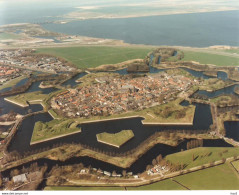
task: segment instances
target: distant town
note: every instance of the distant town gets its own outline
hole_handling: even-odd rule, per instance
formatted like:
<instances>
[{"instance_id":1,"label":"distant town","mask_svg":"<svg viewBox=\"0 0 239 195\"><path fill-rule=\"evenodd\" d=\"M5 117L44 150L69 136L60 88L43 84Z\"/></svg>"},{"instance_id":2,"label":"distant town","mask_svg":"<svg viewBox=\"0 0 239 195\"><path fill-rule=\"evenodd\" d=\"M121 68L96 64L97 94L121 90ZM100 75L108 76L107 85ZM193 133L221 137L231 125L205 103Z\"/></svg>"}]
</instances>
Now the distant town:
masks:
<instances>
[{"instance_id":1,"label":"distant town","mask_svg":"<svg viewBox=\"0 0 239 195\"><path fill-rule=\"evenodd\" d=\"M52 73L66 72L75 70L75 68L67 66L65 62L56 57L45 55L40 55L34 54L35 50L33 49L15 49L10 50L0 50L0 65L10 66L23 69L27 69L35 71L45 72Z\"/></svg>"}]
</instances>

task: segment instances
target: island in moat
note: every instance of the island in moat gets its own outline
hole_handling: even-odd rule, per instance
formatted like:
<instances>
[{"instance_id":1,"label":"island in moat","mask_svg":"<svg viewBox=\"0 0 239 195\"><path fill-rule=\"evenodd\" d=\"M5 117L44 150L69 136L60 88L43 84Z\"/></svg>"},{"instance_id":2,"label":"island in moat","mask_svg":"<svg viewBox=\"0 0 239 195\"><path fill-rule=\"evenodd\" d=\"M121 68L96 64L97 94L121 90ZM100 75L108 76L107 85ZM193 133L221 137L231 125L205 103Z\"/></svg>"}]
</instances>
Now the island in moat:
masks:
<instances>
[{"instance_id":1,"label":"island in moat","mask_svg":"<svg viewBox=\"0 0 239 195\"><path fill-rule=\"evenodd\" d=\"M217 144L217 140L223 141L223 146L238 146L238 140L229 138L224 125L225 121L238 121L238 98L237 94L239 73L235 71L235 67L227 67L204 65L190 61L183 60L188 51L172 48L161 47L148 52L144 59L132 59L116 64L108 64L81 70L59 57L35 53L31 49L21 50L5 50L1 52L5 59L1 66L6 78L2 83L0 94L5 101L10 105L14 104L25 110L21 116L14 113L1 116L1 122L14 124L7 134L2 138L1 172L5 175L10 172L13 177L27 173L23 170L17 171L19 167L27 167L27 171L37 174L39 178L47 171L46 166L40 163L50 161L53 165L56 161L62 163L62 167L52 166L47 181L47 186L83 185L85 178L91 176L92 185L127 186L143 185L147 186L151 181L158 182L196 171L200 172L209 167L214 168L218 166L227 166L227 160L236 164L238 158L238 151L237 147L217 148L204 147L209 139ZM139 137L136 129L125 130L121 129L111 130L98 129L95 134L96 142L92 140L87 144L79 142L75 143L69 141L74 137L87 136L88 126L127 120L138 120L142 120L141 126L150 128L155 132L138 141ZM29 142L25 151L11 151L15 138L20 135L18 131L28 118L43 113L49 113L49 118L44 121L36 119L28 136ZM207 105L209 109L209 117L213 118L207 129L197 129L198 122L195 117L201 109L200 105ZM80 164L74 165L70 163L72 158L80 159L91 158L90 162L98 160L107 164L103 167L94 167ZM131 168L140 161L147 161L147 166L141 168L139 172ZM156 147L167 147L173 152L166 154L159 149L157 155L152 152ZM41 104L43 108L36 111L29 109L34 104ZM228 79L217 78L218 72L226 72ZM224 89L231 89L226 95L220 91ZM129 147L133 141L138 143L134 148ZM16 83L26 79L21 85L14 87ZM36 91L33 87L36 82L40 84ZM144 157L153 153L153 157L149 160ZM115 166L116 171L106 169L111 166ZM32 161L39 162L39 165L30 165ZM98 177L102 180L102 184L97 184ZM8 77L10 70L15 76ZM40 74L33 71L41 71L46 72ZM71 170L77 170L75 175ZM33 177L27 174L26 178ZM34 151L31 147L37 147ZM118 173L120 167L122 172ZM13 68L10 61L14 64ZM51 74L47 73L49 69Z\"/></svg>"},{"instance_id":2,"label":"island in moat","mask_svg":"<svg viewBox=\"0 0 239 195\"><path fill-rule=\"evenodd\" d=\"M107 132L101 133L96 135L97 139L97 141L102 143L106 144L119 148L128 141L134 137L134 134L132 130L123 130L119 132L114 134L106 133Z\"/></svg>"}]
</instances>

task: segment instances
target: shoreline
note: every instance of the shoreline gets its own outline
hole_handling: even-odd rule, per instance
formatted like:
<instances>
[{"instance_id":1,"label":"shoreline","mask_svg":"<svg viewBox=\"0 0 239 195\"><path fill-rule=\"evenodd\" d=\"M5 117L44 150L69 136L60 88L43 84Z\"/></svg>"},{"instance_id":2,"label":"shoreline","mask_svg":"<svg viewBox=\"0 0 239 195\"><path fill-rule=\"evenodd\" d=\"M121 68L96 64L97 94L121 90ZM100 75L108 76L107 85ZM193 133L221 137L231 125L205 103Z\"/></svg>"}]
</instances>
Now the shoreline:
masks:
<instances>
[{"instance_id":1,"label":"shoreline","mask_svg":"<svg viewBox=\"0 0 239 195\"><path fill-rule=\"evenodd\" d=\"M81 122L80 124L84 124L93 123L102 122L115 120L119 120L123 119L121 120L125 119L140 118L144 118L138 115L134 115L136 116L122 117L108 119L104 119L100 120L101 119L90 121Z\"/></svg>"},{"instance_id":2,"label":"shoreline","mask_svg":"<svg viewBox=\"0 0 239 195\"><path fill-rule=\"evenodd\" d=\"M15 121L8 121L4 122L0 122L0 125L3 126L8 126L13 124L17 122Z\"/></svg>"},{"instance_id":3,"label":"shoreline","mask_svg":"<svg viewBox=\"0 0 239 195\"><path fill-rule=\"evenodd\" d=\"M47 111L53 119L61 119L56 117L55 117L51 112L52 109L51 109ZM54 113L54 110L53 111Z\"/></svg>"},{"instance_id":4,"label":"shoreline","mask_svg":"<svg viewBox=\"0 0 239 195\"><path fill-rule=\"evenodd\" d=\"M201 91L214 92L227 88L232 86L235 85L239 84L239 83L234 83L227 85L227 86L216 89L211 90L207 89L208 90L200 89L200 86L199 89Z\"/></svg>"},{"instance_id":5,"label":"shoreline","mask_svg":"<svg viewBox=\"0 0 239 195\"><path fill-rule=\"evenodd\" d=\"M60 138L75 134L80 133L81 133L81 128L80 130L65 134L56 136L54 137L48 138L43 140L35 141L31 142L33 141L30 142L30 146L41 143L49 141Z\"/></svg>"},{"instance_id":6,"label":"shoreline","mask_svg":"<svg viewBox=\"0 0 239 195\"><path fill-rule=\"evenodd\" d=\"M130 15L126 15L120 16L121 15L111 16L113 15L105 16L90 16L86 17L78 16L74 16L74 12L72 16L71 12L70 15L66 15L61 22L65 22L68 23L76 20L85 20L104 19L119 19L138 18L146 17L161 16L178 15L193 14L208 13L219 12L234 11L238 11L238 9L234 8L229 8L225 9L209 10L204 10L186 11L174 11L170 13L171 12L166 12L159 14L160 13L143 14L139 15L139 14ZM56 21L52 23L58 23L58 21Z\"/></svg>"},{"instance_id":7,"label":"shoreline","mask_svg":"<svg viewBox=\"0 0 239 195\"><path fill-rule=\"evenodd\" d=\"M19 106L25 108L29 106L28 104L23 104L16 102L12 100L7 99L9 98L4 98L4 100L11 103Z\"/></svg>"},{"instance_id":8,"label":"shoreline","mask_svg":"<svg viewBox=\"0 0 239 195\"><path fill-rule=\"evenodd\" d=\"M111 146L119 148L122 146L120 145L121 146L113 144L112 144L104 141L97 138L97 142L105 144ZM123 145L123 144L122 143L122 145Z\"/></svg>"},{"instance_id":9,"label":"shoreline","mask_svg":"<svg viewBox=\"0 0 239 195\"><path fill-rule=\"evenodd\" d=\"M53 88L55 86L53 85L44 85L43 86L42 81L39 86L39 88L44 89L49 88Z\"/></svg>"},{"instance_id":10,"label":"shoreline","mask_svg":"<svg viewBox=\"0 0 239 195\"><path fill-rule=\"evenodd\" d=\"M120 145L118 145L104 141L98 137L98 134L96 135L97 141L98 142L108 145L119 148L123 145L127 143L129 141L134 138L134 135L130 138Z\"/></svg>"},{"instance_id":11,"label":"shoreline","mask_svg":"<svg viewBox=\"0 0 239 195\"><path fill-rule=\"evenodd\" d=\"M153 122L142 122L143 125L152 125L165 126L163 125L167 126L176 125L182 126L180 125L185 126L183 125L189 126L193 126L193 122L191 123L167 123Z\"/></svg>"}]
</instances>

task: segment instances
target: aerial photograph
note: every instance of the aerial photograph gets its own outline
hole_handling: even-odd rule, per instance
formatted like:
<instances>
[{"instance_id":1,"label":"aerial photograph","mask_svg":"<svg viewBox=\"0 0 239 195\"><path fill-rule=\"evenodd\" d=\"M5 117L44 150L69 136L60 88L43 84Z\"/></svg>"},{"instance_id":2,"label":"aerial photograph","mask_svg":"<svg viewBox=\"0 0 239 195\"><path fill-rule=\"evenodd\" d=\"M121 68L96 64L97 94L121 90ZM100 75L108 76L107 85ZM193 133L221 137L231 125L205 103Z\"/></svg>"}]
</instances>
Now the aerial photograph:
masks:
<instances>
[{"instance_id":1,"label":"aerial photograph","mask_svg":"<svg viewBox=\"0 0 239 195\"><path fill-rule=\"evenodd\" d=\"M40 192L44 194L57 193L110 193L168 193L172 192L182 194L188 191L198 193L200 189L209 192L219 191L229 195L239 195L239 0L233 0L10 0L0 0L0 193L14 195L15 191L21 191L28 194Z\"/></svg>"}]
</instances>

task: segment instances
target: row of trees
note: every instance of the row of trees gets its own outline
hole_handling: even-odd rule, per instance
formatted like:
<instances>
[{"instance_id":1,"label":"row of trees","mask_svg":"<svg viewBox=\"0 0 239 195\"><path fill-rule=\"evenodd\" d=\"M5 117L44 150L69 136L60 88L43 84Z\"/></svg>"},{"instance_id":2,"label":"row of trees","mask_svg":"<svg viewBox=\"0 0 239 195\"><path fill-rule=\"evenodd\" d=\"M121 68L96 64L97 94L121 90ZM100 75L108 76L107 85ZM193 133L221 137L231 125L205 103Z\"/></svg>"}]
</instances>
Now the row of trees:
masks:
<instances>
[{"instance_id":1,"label":"row of trees","mask_svg":"<svg viewBox=\"0 0 239 195\"><path fill-rule=\"evenodd\" d=\"M192 149L198 147L203 147L203 139L200 139L196 140L191 140L187 142L187 150Z\"/></svg>"}]
</instances>

